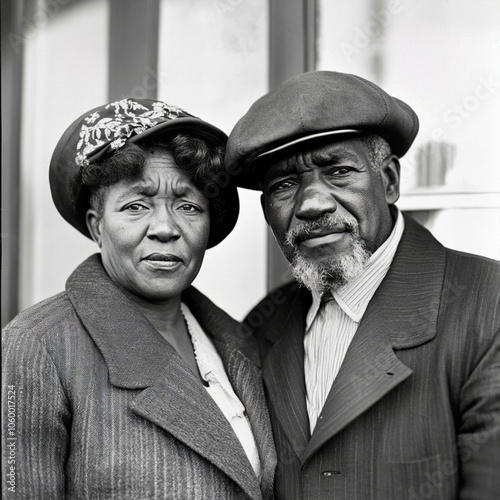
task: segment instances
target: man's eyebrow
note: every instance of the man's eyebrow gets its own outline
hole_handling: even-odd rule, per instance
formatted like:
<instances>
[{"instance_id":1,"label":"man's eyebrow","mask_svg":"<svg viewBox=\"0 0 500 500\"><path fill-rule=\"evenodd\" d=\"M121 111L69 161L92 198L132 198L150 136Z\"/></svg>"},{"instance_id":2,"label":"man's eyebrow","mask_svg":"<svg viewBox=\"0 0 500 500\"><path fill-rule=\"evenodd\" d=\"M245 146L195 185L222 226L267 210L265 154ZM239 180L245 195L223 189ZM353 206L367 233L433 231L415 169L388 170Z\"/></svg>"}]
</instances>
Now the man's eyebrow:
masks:
<instances>
[{"instance_id":1,"label":"man's eyebrow","mask_svg":"<svg viewBox=\"0 0 500 500\"><path fill-rule=\"evenodd\" d=\"M284 167L280 168L275 168L267 170L266 172L259 177L258 181L261 188L263 190L276 180L285 177L287 177L292 174L294 169L289 167Z\"/></svg>"},{"instance_id":2,"label":"man's eyebrow","mask_svg":"<svg viewBox=\"0 0 500 500\"><path fill-rule=\"evenodd\" d=\"M346 160L358 163L360 157L348 151L323 149L312 153L312 158L315 164L332 163L341 163Z\"/></svg>"},{"instance_id":3,"label":"man's eyebrow","mask_svg":"<svg viewBox=\"0 0 500 500\"><path fill-rule=\"evenodd\" d=\"M273 178L288 174L295 171L294 165L288 162L281 162L273 165L267 168L263 176L266 179Z\"/></svg>"}]
</instances>

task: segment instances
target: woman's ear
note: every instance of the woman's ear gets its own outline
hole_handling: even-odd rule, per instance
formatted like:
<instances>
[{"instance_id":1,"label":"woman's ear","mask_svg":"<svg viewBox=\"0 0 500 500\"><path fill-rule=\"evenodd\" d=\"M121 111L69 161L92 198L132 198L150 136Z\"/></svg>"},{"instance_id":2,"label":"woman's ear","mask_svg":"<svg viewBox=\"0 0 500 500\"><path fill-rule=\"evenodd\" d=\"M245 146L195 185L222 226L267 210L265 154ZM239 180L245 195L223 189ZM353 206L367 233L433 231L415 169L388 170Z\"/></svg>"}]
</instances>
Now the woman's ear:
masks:
<instances>
[{"instance_id":1,"label":"woman's ear","mask_svg":"<svg viewBox=\"0 0 500 500\"><path fill-rule=\"evenodd\" d=\"M381 166L380 171L385 193L385 197L388 204L394 204L399 199L400 191L400 165L398 157L391 155L385 159Z\"/></svg>"},{"instance_id":2,"label":"woman's ear","mask_svg":"<svg viewBox=\"0 0 500 500\"><path fill-rule=\"evenodd\" d=\"M93 240L98 244L100 249L102 244L101 241L101 218L98 214L96 210L92 209L89 209L86 214L86 221L87 227Z\"/></svg>"}]
</instances>

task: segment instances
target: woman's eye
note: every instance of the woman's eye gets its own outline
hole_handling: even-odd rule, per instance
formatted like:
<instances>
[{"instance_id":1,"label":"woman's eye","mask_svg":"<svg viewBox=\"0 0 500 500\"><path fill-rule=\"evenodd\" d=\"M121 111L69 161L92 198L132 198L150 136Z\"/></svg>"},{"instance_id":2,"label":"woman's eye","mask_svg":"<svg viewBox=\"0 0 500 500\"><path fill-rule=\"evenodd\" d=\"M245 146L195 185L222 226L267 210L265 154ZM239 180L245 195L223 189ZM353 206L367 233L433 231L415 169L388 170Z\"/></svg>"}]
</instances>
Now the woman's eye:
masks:
<instances>
[{"instance_id":1,"label":"woman's eye","mask_svg":"<svg viewBox=\"0 0 500 500\"><path fill-rule=\"evenodd\" d=\"M201 209L197 206L192 204L185 203L180 206L179 209L186 212L199 212L200 210Z\"/></svg>"}]
</instances>

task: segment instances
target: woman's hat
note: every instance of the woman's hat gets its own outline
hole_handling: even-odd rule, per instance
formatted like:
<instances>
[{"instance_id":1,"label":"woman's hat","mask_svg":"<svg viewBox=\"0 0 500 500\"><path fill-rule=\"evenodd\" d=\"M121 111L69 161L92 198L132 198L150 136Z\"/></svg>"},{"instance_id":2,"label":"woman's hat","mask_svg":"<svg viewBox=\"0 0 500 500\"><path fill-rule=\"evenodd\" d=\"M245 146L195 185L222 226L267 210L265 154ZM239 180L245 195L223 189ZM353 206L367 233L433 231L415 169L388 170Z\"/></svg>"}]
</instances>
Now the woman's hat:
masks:
<instances>
[{"instance_id":1,"label":"woman's hat","mask_svg":"<svg viewBox=\"0 0 500 500\"><path fill-rule=\"evenodd\" d=\"M225 147L227 136L223 131L177 107L156 100L127 98L116 102L94 108L74 121L65 132L57 144L50 163L49 178L52 197L56 207L65 220L87 237L91 238L86 223L86 213L89 208L89 190L82 184L81 172L86 166L100 162L128 143L134 143L149 138L159 139L173 134L182 133L195 136ZM211 209L211 224L208 248L215 246L225 238L235 226L239 212L239 201L236 187L226 172L222 172L218 183L205 186L204 193L209 200Z\"/></svg>"}]
</instances>

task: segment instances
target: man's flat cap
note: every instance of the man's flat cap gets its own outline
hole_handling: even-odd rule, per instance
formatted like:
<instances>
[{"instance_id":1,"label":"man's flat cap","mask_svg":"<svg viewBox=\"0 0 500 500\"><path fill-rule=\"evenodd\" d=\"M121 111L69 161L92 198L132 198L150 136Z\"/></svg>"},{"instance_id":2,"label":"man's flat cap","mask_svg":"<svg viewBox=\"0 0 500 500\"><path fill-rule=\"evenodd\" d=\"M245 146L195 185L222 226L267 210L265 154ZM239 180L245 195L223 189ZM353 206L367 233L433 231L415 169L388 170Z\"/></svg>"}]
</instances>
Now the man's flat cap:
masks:
<instances>
[{"instance_id":1,"label":"man's flat cap","mask_svg":"<svg viewBox=\"0 0 500 500\"><path fill-rule=\"evenodd\" d=\"M343 134L375 133L387 140L394 154L401 157L408 151L418 131L418 119L416 114L406 103L390 95L373 83L355 75L326 71L316 71L299 75L288 80L275 90L268 93L255 102L235 126L229 137L226 156L226 167L229 173L235 177L239 186L258 190L257 176L252 165L259 158L318 137Z\"/></svg>"}]
</instances>

